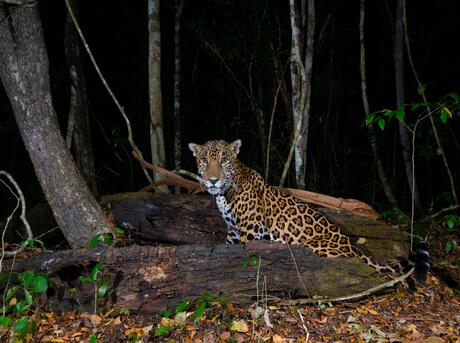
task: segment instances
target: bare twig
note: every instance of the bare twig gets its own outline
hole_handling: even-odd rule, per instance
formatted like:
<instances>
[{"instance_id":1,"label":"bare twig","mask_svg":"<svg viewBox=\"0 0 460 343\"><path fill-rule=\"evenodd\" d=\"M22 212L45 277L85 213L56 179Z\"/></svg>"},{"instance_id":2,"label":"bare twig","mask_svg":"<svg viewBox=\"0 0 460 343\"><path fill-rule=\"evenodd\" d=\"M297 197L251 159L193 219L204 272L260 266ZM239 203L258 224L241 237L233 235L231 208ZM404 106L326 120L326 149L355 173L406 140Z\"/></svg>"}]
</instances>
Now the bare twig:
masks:
<instances>
[{"instance_id":1,"label":"bare twig","mask_svg":"<svg viewBox=\"0 0 460 343\"><path fill-rule=\"evenodd\" d=\"M13 251L5 251L4 246L4 236L9 223L20 204L21 204L21 211L20 218L23 223L26 230L27 236L27 240L33 240L33 234L29 224L25 216L26 212L26 205L25 198L19 186L11 175L7 171L0 170L0 175L3 175L7 177L11 184L13 184L16 190L17 194L2 180L0 180L11 192L15 196L17 200L17 204L15 208L11 214L7 219L5 226L2 233L1 244L2 242L1 251L2 253L0 259L0 272L2 269L2 264L4 256L11 256L15 255L24 250L26 245L22 244L19 248Z\"/></svg>"},{"instance_id":2,"label":"bare twig","mask_svg":"<svg viewBox=\"0 0 460 343\"><path fill-rule=\"evenodd\" d=\"M128 135L128 140L132 148L136 153L142 157L142 153L135 143L133 139L132 130L130 122L128 117L125 112L123 108L118 101L99 68L94 57L84 36L78 23L71 7L69 3L69 0L65 0L66 7L85 48L95 69L103 84L106 89L113 100L116 106L122 115L125 121L127 127ZM144 173L147 179L151 183L153 183L152 179L145 167L142 167Z\"/></svg>"},{"instance_id":3,"label":"bare twig","mask_svg":"<svg viewBox=\"0 0 460 343\"><path fill-rule=\"evenodd\" d=\"M306 334L306 336L305 343L308 343L310 333L309 332L307 328L303 317L299 309L297 309L297 311L300 317L302 325Z\"/></svg>"},{"instance_id":4,"label":"bare twig","mask_svg":"<svg viewBox=\"0 0 460 343\"><path fill-rule=\"evenodd\" d=\"M332 298L314 298L298 299L286 301L283 300L278 302L283 304L292 306L296 305L313 304L319 301L324 302L338 302L345 301L354 300L368 296L382 290L393 286L403 281L411 275L414 271L413 268L406 273L394 279L361 292L353 294L340 297Z\"/></svg>"},{"instance_id":5,"label":"bare twig","mask_svg":"<svg viewBox=\"0 0 460 343\"><path fill-rule=\"evenodd\" d=\"M309 293L302 279L297 263L295 258L293 254L291 249L290 244L287 244L287 246L289 250L291 256L293 260L296 270L298 276L301 284L306 293L307 296L310 297Z\"/></svg>"},{"instance_id":6,"label":"bare twig","mask_svg":"<svg viewBox=\"0 0 460 343\"><path fill-rule=\"evenodd\" d=\"M198 181L196 182L185 179L177 174L177 172L170 171L166 169L153 165L144 160L142 156L137 153L139 152L133 151L132 153L135 159L136 159L140 162L142 166L153 171L153 172L161 174L167 176L167 178L160 180L156 181L154 185L165 185L178 186L186 188L190 193L195 193L203 191L201 187L200 182L201 178L199 176L187 171L183 170L177 171L180 173L188 176ZM147 191L154 187L152 184L142 189L142 191Z\"/></svg>"},{"instance_id":7,"label":"bare twig","mask_svg":"<svg viewBox=\"0 0 460 343\"><path fill-rule=\"evenodd\" d=\"M419 92L422 97L424 103L427 108L430 115L430 121L437 146L440 153L450 181L451 190L455 205L459 204L457 196L455 189L455 185L451 170L450 169L440 138L431 113L430 107L426 98L424 88L420 80L417 72L414 65L411 53L408 34L407 31L406 2L403 0L403 10L404 12L403 17L404 29L405 41L407 53L408 60L417 83Z\"/></svg>"},{"instance_id":8,"label":"bare twig","mask_svg":"<svg viewBox=\"0 0 460 343\"><path fill-rule=\"evenodd\" d=\"M452 205L448 207L444 208L437 212L431 215L430 216L431 219L433 219L442 214L446 212L447 212L460 208L460 204L458 205Z\"/></svg>"}]
</instances>

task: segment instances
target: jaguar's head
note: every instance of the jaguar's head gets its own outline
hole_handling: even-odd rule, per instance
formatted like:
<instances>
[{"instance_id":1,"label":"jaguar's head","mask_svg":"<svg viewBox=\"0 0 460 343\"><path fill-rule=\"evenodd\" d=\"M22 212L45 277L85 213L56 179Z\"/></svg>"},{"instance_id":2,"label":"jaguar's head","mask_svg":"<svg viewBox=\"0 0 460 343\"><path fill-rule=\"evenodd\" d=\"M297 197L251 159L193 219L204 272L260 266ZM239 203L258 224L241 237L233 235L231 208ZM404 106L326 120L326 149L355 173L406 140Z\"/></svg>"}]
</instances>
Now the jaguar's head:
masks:
<instances>
[{"instance_id":1,"label":"jaguar's head","mask_svg":"<svg viewBox=\"0 0 460 343\"><path fill-rule=\"evenodd\" d=\"M188 145L193 154L196 158L198 172L202 179L202 184L211 195L222 195L232 186L237 160L237 155L239 152L241 145L241 140L237 140L231 143L221 140L212 140L214 141L209 141L202 145L191 143Z\"/></svg>"}]
</instances>

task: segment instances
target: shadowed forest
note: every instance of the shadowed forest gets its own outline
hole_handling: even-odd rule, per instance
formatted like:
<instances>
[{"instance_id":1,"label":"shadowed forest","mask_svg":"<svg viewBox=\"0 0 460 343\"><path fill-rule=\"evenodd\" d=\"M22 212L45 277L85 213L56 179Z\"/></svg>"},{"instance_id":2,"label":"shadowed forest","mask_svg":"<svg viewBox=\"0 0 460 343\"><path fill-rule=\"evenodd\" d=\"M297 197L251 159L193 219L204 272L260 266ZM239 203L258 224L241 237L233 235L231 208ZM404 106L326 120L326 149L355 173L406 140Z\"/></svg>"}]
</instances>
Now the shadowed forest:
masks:
<instances>
[{"instance_id":1,"label":"shadowed forest","mask_svg":"<svg viewBox=\"0 0 460 343\"><path fill-rule=\"evenodd\" d=\"M10 341L76 342L117 341L237 342L380 341L457 342L459 338L460 222L460 65L454 48L460 32L460 3L453 0L430 2L397 0L347 1L283 0L58 1L0 0L0 224L3 234L0 266L3 309L0 314L1 338ZM339 213L344 207L329 207L319 203L320 212L343 228L355 243L364 239L365 248L379 258L390 259L394 254L406 255L415 236L427 241L434 267L423 287L407 280L385 292L343 302L287 302L293 298L311 298L311 289L329 298L345 296L329 289L350 287L348 293L358 293L379 283L371 272L357 272L352 264L310 260L298 248L280 252L271 246L227 247L225 243L225 225L210 195L187 195L191 189L166 172L152 173L153 167L197 173L196 161L187 144L202 143L217 139L242 142L238 159L261 174L269 184L327 195L339 202L354 198L373 212L364 219L355 211ZM225 284L231 283L233 269L244 266L258 297L227 301ZM275 279L263 282L260 273L282 272L286 268L301 281L290 291ZM317 267L337 269L325 280L309 272ZM53 250L63 263L42 268ZM26 201L31 233L21 217L21 201ZM288 256L305 264L300 270L283 259ZM129 293L135 289L150 295L150 301ZM311 277L326 288L302 284ZM176 273L202 282L182 281ZM195 274L199 268L210 269L210 274ZM213 279L222 267L221 281ZM222 293L215 294L212 287L222 287ZM218 244L208 252L205 244ZM210 263L198 260L216 256ZM169 279L157 281L164 272ZM68 297L68 289L78 291ZM171 264L188 266L174 269Z\"/></svg>"}]
</instances>

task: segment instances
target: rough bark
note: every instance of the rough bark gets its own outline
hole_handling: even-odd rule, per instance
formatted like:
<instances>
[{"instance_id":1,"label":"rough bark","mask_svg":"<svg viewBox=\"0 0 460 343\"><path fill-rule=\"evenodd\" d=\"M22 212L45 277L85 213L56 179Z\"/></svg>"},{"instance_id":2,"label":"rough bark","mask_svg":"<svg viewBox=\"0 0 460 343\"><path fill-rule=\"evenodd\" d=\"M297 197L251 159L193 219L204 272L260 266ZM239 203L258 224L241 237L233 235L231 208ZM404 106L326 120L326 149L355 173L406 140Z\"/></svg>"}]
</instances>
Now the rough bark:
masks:
<instances>
[{"instance_id":1,"label":"rough bark","mask_svg":"<svg viewBox=\"0 0 460 343\"><path fill-rule=\"evenodd\" d=\"M33 163L35 172L56 220L68 242L74 248L86 246L90 238L97 232L103 232L109 226L103 213L78 171L61 135L51 99L47 57L41 25L36 6L12 7L7 8L0 7L0 76L4 87L9 98L22 139Z\"/></svg>"},{"instance_id":2,"label":"rough bark","mask_svg":"<svg viewBox=\"0 0 460 343\"><path fill-rule=\"evenodd\" d=\"M148 37L149 41L148 60L149 99L150 107L150 136L152 164L163 167L165 166L165 149L163 123L162 94L161 91L161 40L160 17L160 0L148 0ZM169 192L166 185L157 186L157 190L161 192ZM154 173L154 181L162 180L163 176Z\"/></svg>"},{"instance_id":3,"label":"rough bark","mask_svg":"<svg viewBox=\"0 0 460 343\"><path fill-rule=\"evenodd\" d=\"M315 7L314 0L309 0L308 5L306 41L306 48L304 61L302 61L301 40L302 32L299 22L299 16L297 12L295 0L290 0L290 13L292 40L291 45L291 75L292 97L293 119L295 129L294 134L294 152L295 174L297 187L301 189L305 189L305 178L307 153L308 131L310 111L311 91L311 76L313 59L315 18ZM282 177L283 182L285 177Z\"/></svg>"},{"instance_id":4,"label":"rough bark","mask_svg":"<svg viewBox=\"0 0 460 343\"><path fill-rule=\"evenodd\" d=\"M65 49L70 79L71 95L71 101L69 110L68 129L67 134L66 141L68 149L71 149L71 142L74 141L73 152L79 170L92 192L94 196L97 196L96 174L94 160L93 147L91 137L91 127L89 118L88 103L84 71L81 59L79 43L79 38L71 19L67 15L65 33ZM78 3L75 1L71 1L72 8L78 13Z\"/></svg>"},{"instance_id":5,"label":"rough bark","mask_svg":"<svg viewBox=\"0 0 460 343\"><path fill-rule=\"evenodd\" d=\"M365 32L364 28L365 14L364 0L360 0L360 22L359 26L360 32L360 63L361 85L362 96L363 100L364 112L367 117L370 113L367 92L365 48ZM368 130L369 138L374 157L378 175L385 194L390 203L397 204L397 202L390 185L379 153L375 131L375 127L373 123L368 124Z\"/></svg>"},{"instance_id":6,"label":"rough bark","mask_svg":"<svg viewBox=\"0 0 460 343\"><path fill-rule=\"evenodd\" d=\"M116 221L127 230L130 236L141 239L172 244L211 243L225 243L227 231L223 220L217 208L212 205L211 197L199 196L142 193L123 193L115 195L106 196L102 197L102 206L110 211Z\"/></svg>"},{"instance_id":7,"label":"rough bark","mask_svg":"<svg viewBox=\"0 0 460 343\"><path fill-rule=\"evenodd\" d=\"M403 27L404 1L406 0L396 0L395 32L394 41L394 55L395 77L396 99L396 107L399 109L405 105L405 85L404 76L403 33L404 25ZM411 194L413 194L415 205L419 210L422 208L420 195L416 179L413 181L413 173L411 141L407 128L403 122L406 119L402 119L402 121L398 121L399 129L399 134L406 177L410 188Z\"/></svg>"},{"instance_id":8,"label":"rough bark","mask_svg":"<svg viewBox=\"0 0 460 343\"><path fill-rule=\"evenodd\" d=\"M109 210L116 221L129 232L130 236L148 240L152 240L172 244L207 243L224 243L226 236L226 228L220 213L213 202L211 197L206 196L176 195L141 193L124 193L116 195L104 196L102 202L104 207ZM401 242L401 231L377 220L353 214L345 210L320 208L318 209L335 223L342 227L344 233L351 237L352 241L357 242L362 250L368 251L377 258L386 259L407 255Z\"/></svg>"},{"instance_id":9,"label":"rough bark","mask_svg":"<svg viewBox=\"0 0 460 343\"><path fill-rule=\"evenodd\" d=\"M167 308L172 308L184 299L193 299L205 293L213 295L224 295L229 301L240 304L251 304L257 299L257 294L262 294L262 280L266 279L269 300L274 296L342 296L365 290L382 282L373 275L373 269L356 259L332 258L320 258L301 246L292 246L291 251L285 245L263 241L255 241L245 245L187 245L172 247L147 247L133 246L125 248L116 248L68 251L40 255L29 259L16 260L12 266L11 261L4 261L4 269L16 272L28 269L47 273L51 279L47 302L62 310L76 307L83 310L93 309L94 284L79 281L79 276L88 276L94 263L101 262L104 266L97 278L109 277L109 285L106 297L99 299L98 310L105 305L149 313ZM292 256L294 256L302 281L300 281ZM68 289L75 289L70 295Z\"/></svg>"}]
</instances>

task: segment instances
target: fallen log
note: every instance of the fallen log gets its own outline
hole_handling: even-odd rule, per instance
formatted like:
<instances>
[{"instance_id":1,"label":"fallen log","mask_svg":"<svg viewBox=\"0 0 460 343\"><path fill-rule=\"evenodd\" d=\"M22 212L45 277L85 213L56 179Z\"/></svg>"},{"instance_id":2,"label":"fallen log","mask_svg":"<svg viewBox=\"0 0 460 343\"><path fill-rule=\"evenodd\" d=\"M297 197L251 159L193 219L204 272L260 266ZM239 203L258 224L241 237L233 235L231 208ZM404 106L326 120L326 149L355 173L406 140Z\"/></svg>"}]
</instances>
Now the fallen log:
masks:
<instances>
[{"instance_id":1,"label":"fallen log","mask_svg":"<svg viewBox=\"0 0 460 343\"><path fill-rule=\"evenodd\" d=\"M144 240L155 241L171 244L183 244L224 243L226 238L226 226L211 196L197 195L178 195L151 193L123 193L103 197L101 202L104 207L111 212L114 219L133 236ZM323 208L319 208L330 220L342 227L343 232L347 234L362 250L380 259L389 259L398 256L407 256L402 244L402 234L400 230L392 227L385 223L359 216L343 210L339 211Z\"/></svg>"},{"instance_id":2,"label":"fallen log","mask_svg":"<svg viewBox=\"0 0 460 343\"><path fill-rule=\"evenodd\" d=\"M326 195L304 190L289 188L281 188L281 189L306 202L323 207L338 210L344 210L354 214L376 220L380 216L371 206L361 201L354 199L348 199L336 198ZM173 172L151 164L144 160L140 155L133 151L132 154L142 165L156 173L163 175L163 179L154 185L150 185L142 189L141 191L147 191L151 190L157 186L164 185L180 187L187 189L189 193L198 193L204 191L199 182L188 180L178 175ZM188 171L181 171L197 180L198 176Z\"/></svg>"},{"instance_id":3,"label":"fallen log","mask_svg":"<svg viewBox=\"0 0 460 343\"><path fill-rule=\"evenodd\" d=\"M98 309L108 306L150 313L167 307L172 308L184 299L193 299L207 293L214 296L224 295L229 301L239 304L250 304L257 300L257 295L263 295L262 286L265 281L269 299L273 297L312 297L318 295L332 297L347 295L365 290L381 282L374 274L374 270L356 259L344 258L320 258L302 246L292 246L290 250L286 245L264 241L254 241L244 245L224 245L140 246L133 246L122 248L103 248L61 251L53 253L46 253L26 259L3 261L3 271L19 272L29 270L46 273L50 279L50 288L46 295L48 303L58 309L63 310L74 308L81 310L92 310L94 302L94 283L80 281L79 276L89 276L91 268L98 262L102 263L103 267L97 279L108 277L109 283L107 294L104 298L98 300Z\"/></svg>"},{"instance_id":4,"label":"fallen log","mask_svg":"<svg viewBox=\"0 0 460 343\"><path fill-rule=\"evenodd\" d=\"M217 207L213 207L211 197L137 192L135 193L121 193L102 197L101 205L110 212L118 224L129 232L133 237L145 240L171 244L212 243L225 243L227 231L224 222Z\"/></svg>"}]
</instances>

